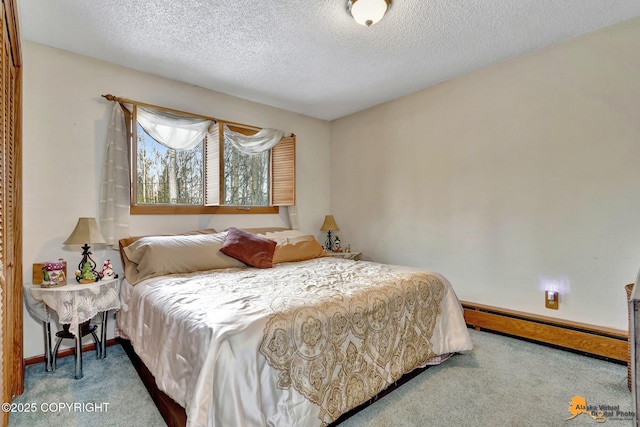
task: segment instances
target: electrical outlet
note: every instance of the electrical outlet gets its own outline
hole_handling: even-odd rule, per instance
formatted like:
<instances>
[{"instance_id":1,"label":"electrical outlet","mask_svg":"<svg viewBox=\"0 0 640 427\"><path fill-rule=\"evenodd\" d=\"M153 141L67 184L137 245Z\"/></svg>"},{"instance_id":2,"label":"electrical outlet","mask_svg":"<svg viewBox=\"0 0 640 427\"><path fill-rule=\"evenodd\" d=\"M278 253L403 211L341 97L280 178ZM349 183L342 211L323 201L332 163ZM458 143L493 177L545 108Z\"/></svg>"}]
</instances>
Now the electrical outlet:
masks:
<instances>
[{"instance_id":1,"label":"electrical outlet","mask_svg":"<svg viewBox=\"0 0 640 427\"><path fill-rule=\"evenodd\" d=\"M545 291L545 307L551 309L556 309L557 311L559 304L559 296L558 292L550 291Z\"/></svg>"}]
</instances>

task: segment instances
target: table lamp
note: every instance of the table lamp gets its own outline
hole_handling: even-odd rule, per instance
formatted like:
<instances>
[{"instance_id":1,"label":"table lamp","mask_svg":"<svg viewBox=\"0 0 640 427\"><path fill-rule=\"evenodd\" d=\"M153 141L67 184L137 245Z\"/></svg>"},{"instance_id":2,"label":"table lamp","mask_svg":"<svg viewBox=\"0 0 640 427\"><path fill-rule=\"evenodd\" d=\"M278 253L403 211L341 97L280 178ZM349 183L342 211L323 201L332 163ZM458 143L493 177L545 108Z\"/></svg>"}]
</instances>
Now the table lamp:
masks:
<instances>
[{"instance_id":1,"label":"table lamp","mask_svg":"<svg viewBox=\"0 0 640 427\"><path fill-rule=\"evenodd\" d=\"M323 231L327 231L327 239L325 243L325 249L328 251L332 251L333 247L333 243L331 235L331 231L340 231L334 219L333 215L326 215L322 226L320 230Z\"/></svg>"},{"instance_id":2,"label":"table lamp","mask_svg":"<svg viewBox=\"0 0 640 427\"><path fill-rule=\"evenodd\" d=\"M106 242L100 231L94 218L81 217L79 218L74 230L63 244L69 245L78 244L82 244L83 256L78 266L78 272L76 272L76 278L79 283L89 283L99 281L99 275L95 269L96 265L95 261L91 258L90 248L89 244L104 244Z\"/></svg>"}]
</instances>

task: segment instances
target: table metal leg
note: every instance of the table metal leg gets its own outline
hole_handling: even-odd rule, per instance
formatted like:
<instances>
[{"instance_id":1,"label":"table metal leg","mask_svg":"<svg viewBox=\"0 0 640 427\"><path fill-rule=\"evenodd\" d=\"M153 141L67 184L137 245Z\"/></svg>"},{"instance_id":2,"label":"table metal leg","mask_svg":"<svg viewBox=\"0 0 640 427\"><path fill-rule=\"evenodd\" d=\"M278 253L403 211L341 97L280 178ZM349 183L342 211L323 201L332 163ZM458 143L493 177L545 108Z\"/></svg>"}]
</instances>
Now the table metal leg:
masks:
<instances>
[{"instance_id":1,"label":"table metal leg","mask_svg":"<svg viewBox=\"0 0 640 427\"><path fill-rule=\"evenodd\" d=\"M107 331L107 327L108 311L106 311L102 313L101 335L100 345L101 347L101 358L106 358L106 351Z\"/></svg>"},{"instance_id":2,"label":"table metal leg","mask_svg":"<svg viewBox=\"0 0 640 427\"><path fill-rule=\"evenodd\" d=\"M51 334L50 321L43 322L44 334L44 353L45 371L49 372L54 370L53 365L52 355L51 348Z\"/></svg>"},{"instance_id":3,"label":"table metal leg","mask_svg":"<svg viewBox=\"0 0 640 427\"><path fill-rule=\"evenodd\" d=\"M76 355L75 362L75 379L80 379L83 377L82 364L82 334L80 330L76 335L75 340L76 347L75 350Z\"/></svg>"}]
</instances>

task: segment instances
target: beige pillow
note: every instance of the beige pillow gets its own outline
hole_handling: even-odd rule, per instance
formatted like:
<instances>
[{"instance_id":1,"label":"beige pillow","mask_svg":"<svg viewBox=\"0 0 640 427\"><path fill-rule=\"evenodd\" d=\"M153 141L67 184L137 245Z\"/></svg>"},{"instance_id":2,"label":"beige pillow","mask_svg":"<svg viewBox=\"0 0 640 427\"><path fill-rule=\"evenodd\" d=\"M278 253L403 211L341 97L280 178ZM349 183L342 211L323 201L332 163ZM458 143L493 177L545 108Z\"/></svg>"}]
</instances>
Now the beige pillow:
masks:
<instances>
[{"instance_id":1,"label":"beige pillow","mask_svg":"<svg viewBox=\"0 0 640 427\"><path fill-rule=\"evenodd\" d=\"M144 237L153 237L151 236L130 236L130 237L119 239L119 251L126 278L132 283L133 283L130 278L135 277L136 279L138 275L137 268L137 264L128 259L123 249L136 241ZM210 228L208 229L204 229L183 233L177 235L188 235L209 234L213 234L218 232L214 229Z\"/></svg>"},{"instance_id":2,"label":"beige pillow","mask_svg":"<svg viewBox=\"0 0 640 427\"><path fill-rule=\"evenodd\" d=\"M311 259L323 256L323 248L312 235L307 235L305 236L293 237L284 239L279 241L275 249L272 262L275 264L285 262L293 262Z\"/></svg>"},{"instance_id":3,"label":"beige pillow","mask_svg":"<svg viewBox=\"0 0 640 427\"><path fill-rule=\"evenodd\" d=\"M260 236L273 240L277 242L285 242L287 239L300 237L305 236L305 233L299 230L286 229L286 230L271 231L256 233Z\"/></svg>"},{"instance_id":4,"label":"beige pillow","mask_svg":"<svg viewBox=\"0 0 640 427\"><path fill-rule=\"evenodd\" d=\"M141 280L146 278L169 274L184 273L234 267L247 267L244 263L226 255L219 251L226 239L226 232L211 234L164 236L152 236L140 238L122 250L130 261L136 265L135 272L127 272L127 279L131 284L135 284Z\"/></svg>"},{"instance_id":5,"label":"beige pillow","mask_svg":"<svg viewBox=\"0 0 640 427\"><path fill-rule=\"evenodd\" d=\"M241 227L243 230L254 234L261 235L265 234L266 233L274 232L289 231L290 229L283 227L263 227L251 228Z\"/></svg>"}]
</instances>

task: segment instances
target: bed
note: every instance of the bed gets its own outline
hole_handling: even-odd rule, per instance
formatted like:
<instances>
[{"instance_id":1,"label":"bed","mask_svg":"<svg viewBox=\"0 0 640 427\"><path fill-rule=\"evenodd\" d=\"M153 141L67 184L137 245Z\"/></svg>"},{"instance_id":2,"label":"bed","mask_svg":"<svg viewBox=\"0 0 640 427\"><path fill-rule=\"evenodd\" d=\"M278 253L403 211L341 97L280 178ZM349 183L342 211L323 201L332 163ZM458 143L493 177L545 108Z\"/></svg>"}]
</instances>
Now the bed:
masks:
<instances>
[{"instance_id":1,"label":"bed","mask_svg":"<svg viewBox=\"0 0 640 427\"><path fill-rule=\"evenodd\" d=\"M121 309L117 317L117 333L130 342L137 355L155 379L157 387L185 410L187 426L329 426L345 414L383 391L407 373L428 365L440 363L456 352L471 350L472 346L459 302L449 282L442 275L406 267L322 256L322 248L312 236L305 236L296 231L279 231L260 235L233 228L221 233L208 229L194 234L123 239L120 243L126 275L121 288Z\"/></svg>"}]
</instances>

